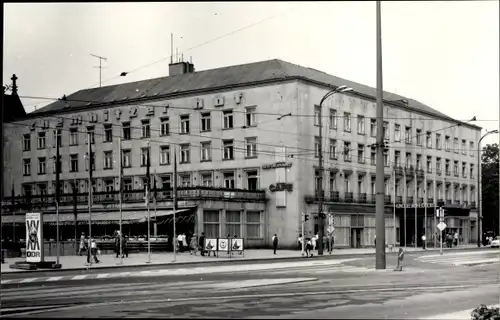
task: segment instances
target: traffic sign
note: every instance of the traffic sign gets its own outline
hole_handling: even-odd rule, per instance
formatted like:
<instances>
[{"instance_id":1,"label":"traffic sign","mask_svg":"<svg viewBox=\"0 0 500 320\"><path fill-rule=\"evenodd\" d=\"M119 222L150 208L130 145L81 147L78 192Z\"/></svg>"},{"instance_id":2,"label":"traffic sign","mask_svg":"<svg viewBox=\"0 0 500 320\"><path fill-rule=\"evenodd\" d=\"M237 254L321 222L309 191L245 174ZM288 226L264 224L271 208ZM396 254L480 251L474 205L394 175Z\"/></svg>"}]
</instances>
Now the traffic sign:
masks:
<instances>
[{"instance_id":1,"label":"traffic sign","mask_svg":"<svg viewBox=\"0 0 500 320\"><path fill-rule=\"evenodd\" d=\"M443 231L447 226L444 222L440 222L437 226L437 228L441 231Z\"/></svg>"},{"instance_id":2,"label":"traffic sign","mask_svg":"<svg viewBox=\"0 0 500 320\"><path fill-rule=\"evenodd\" d=\"M327 232L329 233L333 233L335 229L335 227L331 226L329 228L328 226Z\"/></svg>"}]
</instances>

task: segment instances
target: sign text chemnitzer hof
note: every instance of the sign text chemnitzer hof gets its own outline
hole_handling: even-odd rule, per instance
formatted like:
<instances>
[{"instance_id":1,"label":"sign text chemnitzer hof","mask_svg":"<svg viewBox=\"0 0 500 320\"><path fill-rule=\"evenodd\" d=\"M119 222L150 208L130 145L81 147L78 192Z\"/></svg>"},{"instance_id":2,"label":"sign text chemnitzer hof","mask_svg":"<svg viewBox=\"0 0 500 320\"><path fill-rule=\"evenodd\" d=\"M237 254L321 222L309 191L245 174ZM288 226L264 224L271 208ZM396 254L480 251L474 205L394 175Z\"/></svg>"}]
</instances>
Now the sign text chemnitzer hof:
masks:
<instances>
[{"instance_id":1,"label":"sign text chemnitzer hof","mask_svg":"<svg viewBox=\"0 0 500 320\"><path fill-rule=\"evenodd\" d=\"M26 262L42 262L44 253L43 248L43 213L26 213Z\"/></svg>"},{"instance_id":2,"label":"sign text chemnitzer hof","mask_svg":"<svg viewBox=\"0 0 500 320\"><path fill-rule=\"evenodd\" d=\"M263 165L262 168L264 170L274 169L281 168L290 168L292 165L292 163L280 162L276 162L278 163Z\"/></svg>"}]
</instances>

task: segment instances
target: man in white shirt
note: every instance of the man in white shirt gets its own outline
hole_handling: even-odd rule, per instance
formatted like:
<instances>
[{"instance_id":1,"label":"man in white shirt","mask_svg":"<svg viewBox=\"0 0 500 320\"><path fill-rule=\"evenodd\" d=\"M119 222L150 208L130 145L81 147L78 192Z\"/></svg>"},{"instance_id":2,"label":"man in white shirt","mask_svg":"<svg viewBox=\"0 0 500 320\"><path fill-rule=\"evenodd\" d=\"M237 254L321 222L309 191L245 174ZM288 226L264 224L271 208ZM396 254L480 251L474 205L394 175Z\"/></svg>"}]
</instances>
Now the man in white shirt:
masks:
<instances>
[{"instance_id":1,"label":"man in white shirt","mask_svg":"<svg viewBox=\"0 0 500 320\"><path fill-rule=\"evenodd\" d=\"M312 244L313 248L313 252L314 251L316 250L316 246L318 238L319 238L317 232L311 239Z\"/></svg>"}]
</instances>

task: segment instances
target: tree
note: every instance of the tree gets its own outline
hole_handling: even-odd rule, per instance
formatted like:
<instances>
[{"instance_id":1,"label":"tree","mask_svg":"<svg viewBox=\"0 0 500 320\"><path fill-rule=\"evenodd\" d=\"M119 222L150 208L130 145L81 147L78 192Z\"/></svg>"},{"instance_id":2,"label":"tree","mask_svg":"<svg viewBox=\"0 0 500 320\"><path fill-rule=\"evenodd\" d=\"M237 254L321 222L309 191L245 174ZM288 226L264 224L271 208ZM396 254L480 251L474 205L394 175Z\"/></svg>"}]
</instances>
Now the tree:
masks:
<instances>
[{"instance_id":1,"label":"tree","mask_svg":"<svg viewBox=\"0 0 500 320\"><path fill-rule=\"evenodd\" d=\"M482 209L483 223L482 221L483 231L492 231L497 235L499 231L499 197L500 193L499 186L499 144L488 144L483 148L483 152L481 157L482 165Z\"/></svg>"}]
</instances>

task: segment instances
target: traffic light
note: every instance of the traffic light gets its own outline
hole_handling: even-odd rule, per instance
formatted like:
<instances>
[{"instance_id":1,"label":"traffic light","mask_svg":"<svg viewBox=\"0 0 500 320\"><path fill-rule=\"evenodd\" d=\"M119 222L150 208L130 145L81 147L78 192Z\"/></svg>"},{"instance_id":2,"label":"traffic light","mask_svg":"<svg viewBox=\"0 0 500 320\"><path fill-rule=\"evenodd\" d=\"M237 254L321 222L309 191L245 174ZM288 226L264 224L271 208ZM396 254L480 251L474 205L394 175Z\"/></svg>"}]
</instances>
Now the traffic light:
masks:
<instances>
[{"instance_id":1,"label":"traffic light","mask_svg":"<svg viewBox=\"0 0 500 320\"><path fill-rule=\"evenodd\" d=\"M309 215L304 215L304 220L306 223L309 219Z\"/></svg>"}]
</instances>

